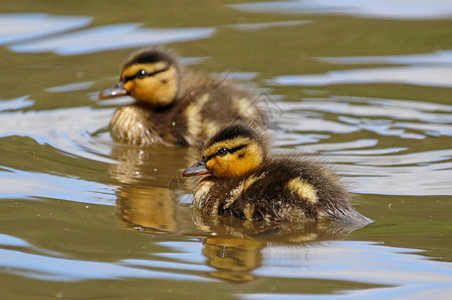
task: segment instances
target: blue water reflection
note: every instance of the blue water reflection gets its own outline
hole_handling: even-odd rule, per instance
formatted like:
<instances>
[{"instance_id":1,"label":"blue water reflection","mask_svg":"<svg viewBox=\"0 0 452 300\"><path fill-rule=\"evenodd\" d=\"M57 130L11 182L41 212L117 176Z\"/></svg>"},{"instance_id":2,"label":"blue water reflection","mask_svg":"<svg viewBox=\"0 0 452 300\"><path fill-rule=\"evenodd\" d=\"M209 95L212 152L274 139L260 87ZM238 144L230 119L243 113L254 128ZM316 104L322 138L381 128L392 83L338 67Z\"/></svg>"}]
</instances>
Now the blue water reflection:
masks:
<instances>
[{"instance_id":1,"label":"blue water reflection","mask_svg":"<svg viewBox=\"0 0 452 300\"><path fill-rule=\"evenodd\" d=\"M368 69L361 69L341 71L331 71L324 74L308 75L285 75L279 76L272 80L268 80L267 83L272 85L297 86L321 86L339 84L355 84L378 83L407 84L414 85L438 87L452 87L452 67L442 66L408 66L406 67L376 68Z\"/></svg>"},{"instance_id":2,"label":"blue water reflection","mask_svg":"<svg viewBox=\"0 0 452 300\"><path fill-rule=\"evenodd\" d=\"M384 295L386 298L401 299L418 299L419 291L435 290L435 299L441 299L440 295L452 294L452 266L447 263L431 261L420 255L414 254L419 250L389 247L367 242L352 242L332 241L298 247L270 246L263 250L264 262L262 268L256 270L256 274L262 277L279 278L303 278L333 280L339 280L377 284L383 285L376 289L342 292L343 296L337 295L309 295L293 297L289 294L240 294L245 299L327 299L331 298L338 299L360 299L364 296L368 299L378 299Z\"/></svg>"},{"instance_id":3,"label":"blue water reflection","mask_svg":"<svg viewBox=\"0 0 452 300\"><path fill-rule=\"evenodd\" d=\"M385 99L358 97L349 97L333 96L326 98L304 98L302 102L288 102L278 101L278 107L284 112L275 119L281 127L288 130L296 130L300 127L307 131L342 132L351 132L363 130L374 132L380 135L389 135L400 136L401 138L422 139L427 135L449 135L452 122L452 105L429 103L418 101ZM306 113L311 111L338 114L337 121L326 120ZM406 122L395 122L400 119ZM413 131L408 131L404 129L413 129Z\"/></svg>"},{"instance_id":4,"label":"blue water reflection","mask_svg":"<svg viewBox=\"0 0 452 300\"><path fill-rule=\"evenodd\" d=\"M12 250L0 249L0 266L10 273L20 276L42 280L57 281L65 282L70 281L105 279L138 278L161 279L202 281L212 281L211 279L198 276L185 274L181 273L167 272L160 270L152 270L125 266L115 263L87 261L25 253L17 250Z\"/></svg>"},{"instance_id":5,"label":"blue water reflection","mask_svg":"<svg viewBox=\"0 0 452 300\"><path fill-rule=\"evenodd\" d=\"M16 98L7 100L0 99L0 111L16 110L21 109L32 106L35 102L33 100L26 96Z\"/></svg>"},{"instance_id":6,"label":"blue water reflection","mask_svg":"<svg viewBox=\"0 0 452 300\"><path fill-rule=\"evenodd\" d=\"M89 181L50 174L32 172L28 172L12 169L0 170L0 188L1 192L0 199L28 199L33 200L45 198L66 200L69 201L75 201L89 204L114 205L116 198L114 194L115 187L96 182Z\"/></svg>"},{"instance_id":7,"label":"blue water reflection","mask_svg":"<svg viewBox=\"0 0 452 300\"><path fill-rule=\"evenodd\" d=\"M442 295L452 292L452 269L450 263L432 261L419 254L420 250L389 247L370 242L354 241L326 241L295 245L280 245L270 243L260 250L263 264L250 272L262 278L290 278L347 281L382 285L378 288L342 291L343 297L351 297L355 299L365 295L374 297L397 297L411 299L420 291L435 290L435 295ZM150 257L141 259L127 259L115 262L100 262L70 259L58 254L43 256L39 254L22 252L20 247L29 247L28 243L12 236L0 235L0 244L16 246L16 250L0 249L0 264L7 272L30 278L55 281L71 281L105 279L140 278L205 281L213 281L206 274L214 269L205 265L200 243L196 241L165 242L161 244L169 250L156 255L176 260L163 262ZM250 294L243 293L236 296L246 299L291 299L292 295L268 293ZM324 299L323 294L304 296L297 294L297 298ZM336 299L342 299L337 295L330 295Z\"/></svg>"},{"instance_id":8,"label":"blue water reflection","mask_svg":"<svg viewBox=\"0 0 452 300\"><path fill-rule=\"evenodd\" d=\"M369 64L406 64L407 66L372 68L365 68L337 71L332 71L322 74L296 75L280 75L266 82L272 85L295 86L321 86L339 84L356 84L379 83L404 84L437 87L444 87L448 88L452 87L452 51L438 51L433 53L406 55L384 56L338 57L321 57L317 59L323 62L334 64L350 65Z\"/></svg>"},{"instance_id":9,"label":"blue water reflection","mask_svg":"<svg viewBox=\"0 0 452 300\"><path fill-rule=\"evenodd\" d=\"M80 16L54 16L42 13L23 13L19 14L0 14L0 45L12 43L34 38L42 37L48 35L64 32L86 26L91 22L92 17Z\"/></svg>"},{"instance_id":10,"label":"blue water reflection","mask_svg":"<svg viewBox=\"0 0 452 300\"><path fill-rule=\"evenodd\" d=\"M93 144L93 138L91 134L105 127L114 109L93 109L89 107L75 107L72 108L25 112L19 111L4 112L0 116L0 121L3 125L0 129L0 137L16 136L26 136L31 138L41 144L48 144L59 150L76 156L107 163L115 163L108 157L112 146L108 144L109 138L103 143L99 141ZM24 105L30 104L31 99L24 97L17 99L13 99L15 104L20 103ZM11 107L13 100L8 100L4 106L0 104L0 109L7 107Z\"/></svg>"},{"instance_id":11,"label":"blue water reflection","mask_svg":"<svg viewBox=\"0 0 452 300\"><path fill-rule=\"evenodd\" d=\"M426 65L424 64L433 65L448 66L452 65L452 51L448 50L438 51L431 53L420 54L404 55L373 56L341 57L322 57L318 58L319 60L330 63L341 64L387 64Z\"/></svg>"},{"instance_id":12,"label":"blue water reflection","mask_svg":"<svg viewBox=\"0 0 452 300\"><path fill-rule=\"evenodd\" d=\"M442 19L452 16L452 5L451 1L445 0L420 0L416 1L394 0L378 0L370 1L350 0L346 1L342 0L291 0L293 1L261 2L231 5L231 7L247 12L262 13L272 13L276 12L294 14L338 14L347 15L370 18L395 19Z\"/></svg>"},{"instance_id":13,"label":"blue water reflection","mask_svg":"<svg viewBox=\"0 0 452 300\"><path fill-rule=\"evenodd\" d=\"M10 46L11 50L17 52L35 53L42 52L54 52L61 55L76 55L103 51L117 49L138 47L179 42L189 41L206 38L210 37L216 30L212 28L196 28L154 29L140 28L140 24L132 23L130 24L124 24L106 25L65 34L61 36L50 37L28 43L17 44Z\"/></svg>"}]
</instances>

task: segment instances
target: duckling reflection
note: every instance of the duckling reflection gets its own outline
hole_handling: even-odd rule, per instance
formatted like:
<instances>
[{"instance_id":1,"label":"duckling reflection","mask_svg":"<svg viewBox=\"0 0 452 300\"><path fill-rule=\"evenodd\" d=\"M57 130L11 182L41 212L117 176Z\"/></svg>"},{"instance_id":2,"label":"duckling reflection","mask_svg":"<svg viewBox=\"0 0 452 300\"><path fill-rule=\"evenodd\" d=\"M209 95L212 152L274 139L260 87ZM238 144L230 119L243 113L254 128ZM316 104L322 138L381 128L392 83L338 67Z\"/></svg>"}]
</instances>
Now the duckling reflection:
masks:
<instances>
[{"instance_id":1,"label":"duckling reflection","mask_svg":"<svg viewBox=\"0 0 452 300\"><path fill-rule=\"evenodd\" d=\"M134 186L132 187L124 187L119 191L117 201L117 217L119 225L125 228L153 233L173 233L178 230L177 217L177 206L171 198L168 188L154 187Z\"/></svg>"},{"instance_id":2,"label":"duckling reflection","mask_svg":"<svg viewBox=\"0 0 452 300\"><path fill-rule=\"evenodd\" d=\"M299 254L299 249L334 238L335 240L343 238L348 234L364 225L340 223L308 223L254 222L221 216L213 217L203 214L198 210L193 210L193 220L197 228L206 234L194 235L201 238L203 245L202 254L207 258L207 264L216 270L208 273L212 277L234 282L246 282L256 280L257 276L252 273L263 265L263 249L281 246L288 250L293 249Z\"/></svg>"},{"instance_id":3,"label":"duckling reflection","mask_svg":"<svg viewBox=\"0 0 452 300\"><path fill-rule=\"evenodd\" d=\"M138 147L116 144L112 150L110 157L119 163L110 165L109 172L110 176L122 184L136 184L145 185L151 182L153 186L167 187L173 178L178 177L181 167L189 163L194 162L199 154L199 150L195 148L180 148L150 147Z\"/></svg>"},{"instance_id":4,"label":"duckling reflection","mask_svg":"<svg viewBox=\"0 0 452 300\"><path fill-rule=\"evenodd\" d=\"M212 236L204 239L202 253L207 259L207 264L217 270L207 273L211 276L217 278L235 282L245 282L255 280L256 276L251 272L261 266L262 262L262 250L265 246L265 243L250 239L229 237L222 237Z\"/></svg>"},{"instance_id":5,"label":"duckling reflection","mask_svg":"<svg viewBox=\"0 0 452 300\"><path fill-rule=\"evenodd\" d=\"M117 193L116 207L118 224L126 229L142 231L149 233L174 233L179 231L179 222L181 218L178 204L175 200L174 192L185 189L188 193L189 188L178 182L173 181L180 169L180 165L195 161L194 157L199 152L195 149L168 148L158 147L147 148L131 147L126 147L122 145L116 145L110 156L118 162L109 166L109 173L112 178L119 182Z\"/></svg>"}]
</instances>

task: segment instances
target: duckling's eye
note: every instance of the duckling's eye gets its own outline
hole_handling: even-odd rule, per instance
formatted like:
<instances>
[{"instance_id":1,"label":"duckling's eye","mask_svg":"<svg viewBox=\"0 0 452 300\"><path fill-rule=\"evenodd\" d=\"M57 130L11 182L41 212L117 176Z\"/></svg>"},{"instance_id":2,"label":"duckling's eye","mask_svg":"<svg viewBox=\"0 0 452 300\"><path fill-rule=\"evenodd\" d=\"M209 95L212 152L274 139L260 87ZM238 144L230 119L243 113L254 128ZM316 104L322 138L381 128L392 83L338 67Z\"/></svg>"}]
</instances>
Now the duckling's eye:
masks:
<instances>
[{"instance_id":1,"label":"duckling's eye","mask_svg":"<svg viewBox=\"0 0 452 300\"><path fill-rule=\"evenodd\" d=\"M218 155L220 156L224 156L228 153L228 149L226 148L220 148L217 152Z\"/></svg>"},{"instance_id":2,"label":"duckling's eye","mask_svg":"<svg viewBox=\"0 0 452 300\"><path fill-rule=\"evenodd\" d=\"M137 72L135 76L136 78L140 78L140 79L145 77L147 76L147 72L145 70L141 70Z\"/></svg>"}]
</instances>

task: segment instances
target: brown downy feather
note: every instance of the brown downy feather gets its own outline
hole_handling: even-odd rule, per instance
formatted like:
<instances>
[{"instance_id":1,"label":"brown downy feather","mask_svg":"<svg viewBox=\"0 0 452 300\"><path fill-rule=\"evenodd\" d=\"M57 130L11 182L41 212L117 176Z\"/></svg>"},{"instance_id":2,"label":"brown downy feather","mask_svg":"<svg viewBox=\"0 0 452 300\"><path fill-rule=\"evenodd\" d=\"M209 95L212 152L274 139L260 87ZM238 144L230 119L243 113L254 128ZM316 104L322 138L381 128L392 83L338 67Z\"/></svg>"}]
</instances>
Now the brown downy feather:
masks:
<instances>
[{"instance_id":1,"label":"brown downy feather","mask_svg":"<svg viewBox=\"0 0 452 300\"><path fill-rule=\"evenodd\" d=\"M267 156L266 143L260 132L239 123L235 123L221 130L207 142L204 148L204 161L210 175L201 180L195 189L194 198L194 205L204 213L213 217L219 215L232 216L253 221L310 222L320 222L359 223L366 224L371 221L354 210L350 203L351 196L338 181L337 177L330 172L320 163L304 159L297 159L281 156ZM257 167L243 173L238 172L234 175L223 166L219 167L213 164L221 165L225 164L229 166L235 163L232 159L237 160L243 159L243 164L247 164L247 160L253 159L252 155L262 155L262 161ZM259 152L252 149L249 145L258 145L264 149ZM222 148L228 148L227 154L223 155L224 151L215 152Z\"/></svg>"},{"instance_id":2,"label":"brown downy feather","mask_svg":"<svg viewBox=\"0 0 452 300\"><path fill-rule=\"evenodd\" d=\"M173 79L177 81L177 92L169 103L164 102L155 104L150 100L138 100L134 103L118 109L115 113L110 123L112 137L118 141L142 145L161 144L168 146L201 146L205 140L220 128L235 120L249 121L259 126L265 126L266 118L263 110L258 107L258 97L241 87L227 80L222 80L186 70L179 65L176 57L173 53L162 48L152 48L142 50L130 56L129 60L124 64L120 82L129 80L123 87L136 86L150 78L137 78L131 79L130 70L135 70L135 66L149 66L151 70L162 71L154 76L164 76L166 67L174 66L177 71L175 78L169 78L169 85ZM114 95L106 95L105 91L100 94L102 98L114 97ZM163 79L158 84L163 87L168 79ZM159 63L162 67L154 69L150 67Z\"/></svg>"}]
</instances>

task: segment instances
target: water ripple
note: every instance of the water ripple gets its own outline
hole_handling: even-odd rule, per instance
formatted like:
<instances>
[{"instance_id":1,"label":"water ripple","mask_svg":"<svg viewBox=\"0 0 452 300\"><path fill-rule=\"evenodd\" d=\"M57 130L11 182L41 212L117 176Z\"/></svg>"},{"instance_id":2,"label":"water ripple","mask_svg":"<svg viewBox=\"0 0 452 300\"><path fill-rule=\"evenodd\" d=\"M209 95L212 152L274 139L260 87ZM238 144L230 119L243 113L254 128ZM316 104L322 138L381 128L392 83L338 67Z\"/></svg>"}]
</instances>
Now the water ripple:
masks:
<instances>
[{"instance_id":1,"label":"water ripple","mask_svg":"<svg viewBox=\"0 0 452 300\"><path fill-rule=\"evenodd\" d=\"M332 241L297 247L286 247L274 245L263 250L264 266L254 272L260 276L270 278L299 278L333 280L337 280L377 284L383 285L377 289L357 290L344 291L345 295L341 296L312 295L306 296L298 295L294 298L289 294L268 293L250 294L242 294L238 296L248 299L360 299L366 295L370 295L374 298L379 298L384 295L389 299L419 299L419 290L429 291L433 289L439 294L435 294L435 300L437 295L444 295L452 293L452 273L451 265L446 263L427 260L422 256L414 253L418 250L410 249L396 248L378 245L367 242L350 242Z\"/></svg>"},{"instance_id":2,"label":"water ripple","mask_svg":"<svg viewBox=\"0 0 452 300\"><path fill-rule=\"evenodd\" d=\"M34 101L30 99L26 96L22 96L14 99L6 100L0 99L0 111L17 110L32 106L34 103Z\"/></svg>"},{"instance_id":3,"label":"water ripple","mask_svg":"<svg viewBox=\"0 0 452 300\"><path fill-rule=\"evenodd\" d=\"M331 71L324 74L306 75L286 75L278 76L271 80L265 81L271 85L298 86L320 86L340 84L352 84L383 83L406 84L413 85L439 87L452 87L452 67L446 66L409 66L407 67L373 68L369 69L360 69L341 71Z\"/></svg>"},{"instance_id":4,"label":"water ripple","mask_svg":"<svg viewBox=\"0 0 452 300\"><path fill-rule=\"evenodd\" d=\"M403 64L412 65L417 64L442 65L440 66L448 65L452 65L452 51L448 50L444 50L442 51L437 51L433 53L420 54L402 55L378 56L369 56L347 57L319 57L318 59L327 63L342 64Z\"/></svg>"},{"instance_id":5,"label":"water ripple","mask_svg":"<svg viewBox=\"0 0 452 300\"><path fill-rule=\"evenodd\" d=\"M155 45L196 40L210 37L216 30L212 28L177 28L171 29L155 28L151 29L143 28L139 28L140 24L133 23L129 24L120 24L101 26L59 36L46 38L28 43L15 44L9 47L13 52L29 53L52 52L62 55L77 55L104 51L109 50Z\"/></svg>"},{"instance_id":6,"label":"water ripple","mask_svg":"<svg viewBox=\"0 0 452 300\"><path fill-rule=\"evenodd\" d=\"M0 170L0 199L35 199L44 198L59 199L84 203L108 205L114 205L116 198L114 194L115 187L101 183L74 178L70 178L57 175L33 172L28 172L12 169Z\"/></svg>"},{"instance_id":7,"label":"water ripple","mask_svg":"<svg viewBox=\"0 0 452 300\"><path fill-rule=\"evenodd\" d=\"M66 282L69 281L76 281L92 279L109 279L132 278L164 279L179 280L204 281L213 281L210 279L199 276L180 273L161 271L125 266L112 262L100 262L79 260L46 256L35 254L26 253L19 251L0 249L0 264L5 272L11 273L20 276L42 280Z\"/></svg>"},{"instance_id":8,"label":"water ripple","mask_svg":"<svg viewBox=\"0 0 452 300\"><path fill-rule=\"evenodd\" d=\"M423 139L427 136L452 136L452 106L443 104L427 103L416 101L366 98L340 97L333 96L328 98L305 99L301 102L288 102L278 101L278 106L283 113L275 118L278 124L285 130L296 131L321 132L342 133L349 133L363 130L376 133L381 136L397 136L404 139ZM316 116L312 117L305 113L309 111L317 111L337 114L337 120L328 120L322 116ZM406 122L396 122L396 120L406 120Z\"/></svg>"},{"instance_id":9,"label":"water ripple","mask_svg":"<svg viewBox=\"0 0 452 300\"><path fill-rule=\"evenodd\" d=\"M48 144L67 153L89 159L107 163L115 163L109 157L111 148L107 141L103 143L99 141L94 143L91 135L100 129L106 127L113 110L111 109L94 109L87 107L76 107L72 108L57 109L45 111L11 112L5 112L0 115L0 121L3 125L0 129L0 137L15 136L27 136L42 144Z\"/></svg>"},{"instance_id":10,"label":"water ripple","mask_svg":"<svg viewBox=\"0 0 452 300\"><path fill-rule=\"evenodd\" d=\"M28 39L41 37L71 30L86 26L91 22L92 17L78 16L56 16L40 13L39 14L33 13L22 13L18 14L0 14L0 45L5 44L22 41Z\"/></svg>"},{"instance_id":11,"label":"water ripple","mask_svg":"<svg viewBox=\"0 0 452 300\"><path fill-rule=\"evenodd\" d=\"M445 0L419 0L415 1L393 0L382 0L368 1L350 0L346 1L340 0L291 0L293 1L263 2L259 2L231 5L233 8L247 12L262 13L276 13L274 12L293 14L339 14L350 15L359 17L388 19L446 19L452 15L452 2Z\"/></svg>"}]
</instances>

